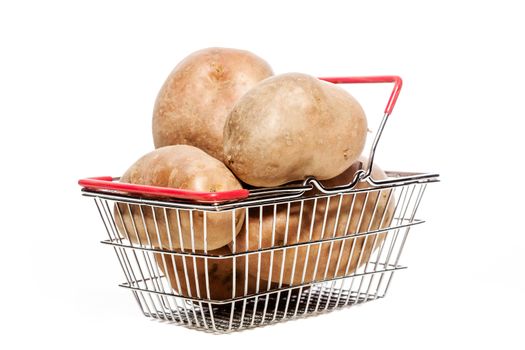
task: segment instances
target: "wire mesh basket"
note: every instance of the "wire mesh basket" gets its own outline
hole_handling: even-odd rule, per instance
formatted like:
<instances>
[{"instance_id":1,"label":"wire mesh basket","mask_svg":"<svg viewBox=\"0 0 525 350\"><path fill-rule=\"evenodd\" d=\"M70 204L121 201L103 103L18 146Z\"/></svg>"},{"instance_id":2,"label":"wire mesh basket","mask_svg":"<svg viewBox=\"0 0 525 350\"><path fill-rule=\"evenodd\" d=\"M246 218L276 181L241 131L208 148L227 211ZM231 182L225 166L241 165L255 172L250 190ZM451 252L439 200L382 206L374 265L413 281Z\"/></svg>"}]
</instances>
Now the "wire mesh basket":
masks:
<instances>
[{"instance_id":1,"label":"wire mesh basket","mask_svg":"<svg viewBox=\"0 0 525 350\"><path fill-rule=\"evenodd\" d=\"M360 164L354 176L343 186L328 188L313 177L300 183L271 188L206 193L167 188L119 183L117 178L103 177L80 180L83 195L93 198L108 236L102 243L113 247L126 280L120 286L130 290L144 315L211 332L221 333L255 327L325 312L385 297L395 271L405 268L398 264L411 227L423 223L414 217L428 184L438 181L438 174L387 172L388 179L373 179L373 160L378 141L401 88L401 78L394 76L377 77L321 78L334 83L368 83L393 82L394 87L372 146L368 164ZM218 246L216 238L219 227L232 235L227 245Z\"/></svg>"}]
</instances>

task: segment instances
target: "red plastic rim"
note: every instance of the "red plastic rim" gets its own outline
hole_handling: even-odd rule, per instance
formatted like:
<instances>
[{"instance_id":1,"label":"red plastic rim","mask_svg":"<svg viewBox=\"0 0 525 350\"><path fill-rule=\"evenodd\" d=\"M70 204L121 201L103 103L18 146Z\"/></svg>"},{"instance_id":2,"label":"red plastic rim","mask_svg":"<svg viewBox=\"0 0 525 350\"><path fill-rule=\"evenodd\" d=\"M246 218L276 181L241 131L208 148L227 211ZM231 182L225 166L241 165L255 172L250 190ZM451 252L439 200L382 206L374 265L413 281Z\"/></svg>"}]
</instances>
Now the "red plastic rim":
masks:
<instances>
[{"instance_id":1,"label":"red plastic rim","mask_svg":"<svg viewBox=\"0 0 525 350\"><path fill-rule=\"evenodd\" d=\"M166 197L206 202L223 202L243 199L248 197L249 191L245 189L215 192L202 192L182 189L154 186L116 182L112 177L106 176L101 177L95 177L78 180L78 184L87 189L104 190L108 190L128 193L147 194L162 197Z\"/></svg>"}]
</instances>

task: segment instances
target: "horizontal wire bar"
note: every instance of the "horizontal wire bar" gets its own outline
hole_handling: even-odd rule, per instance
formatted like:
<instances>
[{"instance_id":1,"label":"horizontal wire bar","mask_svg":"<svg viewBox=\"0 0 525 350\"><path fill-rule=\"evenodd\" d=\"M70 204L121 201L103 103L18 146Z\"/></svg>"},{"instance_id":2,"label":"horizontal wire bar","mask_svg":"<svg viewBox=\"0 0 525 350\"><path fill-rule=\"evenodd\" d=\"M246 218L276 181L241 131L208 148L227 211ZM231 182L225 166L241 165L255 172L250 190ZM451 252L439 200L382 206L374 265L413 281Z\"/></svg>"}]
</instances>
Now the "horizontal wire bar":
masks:
<instances>
[{"instance_id":1,"label":"horizontal wire bar","mask_svg":"<svg viewBox=\"0 0 525 350\"><path fill-rule=\"evenodd\" d=\"M319 240L315 240L289 244L284 246L268 247L255 250L234 253L221 255L210 255L202 253L192 252L180 252L153 248L128 245L107 240L101 241L100 243L107 245L123 247L123 248L135 250L148 251L165 254L180 256L197 257L215 259L223 259L251 255L266 252L296 248L297 247L317 245L324 243L329 243L333 241L339 241L357 239L371 235L380 234L392 230L397 230L402 228L409 227L425 223L425 220L416 220L416 219L411 222L406 224L389 227L358 234L325 238Z\"/></svg>"},{"instance_id":2,"label":"horizontal wire bar","mask_svg":"<svg viewBox=\"0 0 525 350\"><path fill-rule=\"evenodd\" d=\"M119 287L139 291L169 296L174 296L188 301L199 302L209 302L213 304L229 304L234 302L241 301L256 297L259 297L280 292L312 286L321 283L329 282L346 279L351 279L357 277L397 271L407 269L407 266L396 266L391 268L386 268L382 270L372 271L338 277L331 278L324 280L319 280L310 282L271 290L238 297L225 300L217 300L191 297L175 294L157 291L141 288L129 286L128 283L119 284Z\"/></svg>"}]
</instances>

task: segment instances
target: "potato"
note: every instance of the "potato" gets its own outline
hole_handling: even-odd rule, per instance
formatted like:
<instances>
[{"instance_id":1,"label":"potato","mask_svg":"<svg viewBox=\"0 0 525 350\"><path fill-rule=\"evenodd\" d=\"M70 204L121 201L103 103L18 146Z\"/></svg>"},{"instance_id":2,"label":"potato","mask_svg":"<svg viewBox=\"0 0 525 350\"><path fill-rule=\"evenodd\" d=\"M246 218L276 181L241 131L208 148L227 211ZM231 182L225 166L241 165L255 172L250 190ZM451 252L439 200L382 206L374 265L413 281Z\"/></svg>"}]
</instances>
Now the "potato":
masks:
<instances>
[{"instance_id":1,"label":"potato","mask_svg":"<svg viewBox=\"0 0 525 350\"><path fill-rule=\"evenodd\" d=\"M212 156L223 161L223 131L226 118L234 104L240 97L259 82L273 74L271 67L262 59L247 51L224 48L208 48L191 54L178 64L170 74L158 94L154 107L152 124L154 143L156 148L168 145L181 144L193 145L203 150Z\"/></svg>"},{"instance_id":2,"label":"potato","mask_svg":"<svg viewBox=\"0 0 525 350\"><path fill-rule=\"evenodd\" d=\"M207 247L204 241L204 215L202 211L194 211L182 209L164 209L157 206L153 211L151 206L145 205L129 205L122 203L117 204L114 210L115 221L120 234L134 243L156 248L170 249L183 247L186 249L213 250L224 246L233 240L234 235L243 224L244 214L243 210L237 210L233 216L231 211L217 212L207 212L206 217L206 223ZM241 185L224 164L197 148L185 145L176 145L160 148L147 154L134 163L121 178L121 182L128 183L185 189L197 191L215 192L229 190L242 189ZM236 232L232 232L233 219L236 228ZM193 226L193 243L192 240L192 224Z\"/></svg>"},{"instance_id":3,"label":"potato","mask_svg":"<svg viewBox=\"0 0 525 350\"><path fill-rule=\"evenodd\" d=\"M395 198L389 198L389 190L368 192L370 193L347 194L342 196L339 218L337 214L340 196L330 198L330 202L325 198L318 198L314 208L314 199L305 200L301 216L301 202L290 203L290 220L286 221L288 208L287 203L275 206L275 221L273 205L264 207L262 214L262 226L260 226L260 208L251 208L244 225L236 239L237 251L243 251L280 246L354 234L388 227L393 217ZM385 240L386 233L371 235L337 241L333 245L329 242L311 245L309 249L305 246L298 248L287 248L284 255L282 249L272 252L251 255L249 259L249 273L255 276L260 265L260 278L274 282L281 281L293 285L346 275L350 274L369 260L373 251ZM361 168L362 162L358 161L338 177L322 182L327 188L351 183L356 171ZM375 165L372 172L373 179L384 179L387 175ZM368 183L362 182L355 186L359 189L369 188ZM259 247L259 232L261 232L261 244ZM314 268L319 255L317 270ZM322 230L326 211L326 222ZM248 238L246 238L246 225L248 229Z\"/></svg>"},{"instance_id":4,"label":"potato","mask_svg":"<svg viewBox=\"0 0 525 350\"><path fill-rule=\"evenodd\" d=\"M187 257L158 253L154 253L155 259L163 274L167 277L169 282L175 293L181 295L195 298L199 297L204 299L219 300L219 301L251 294L256 293L256 282L255 278L245 273L245 258L241 256L234 258L215 258L193 257L185 256ZM229 248L227 246L208 252L209 255L227 255L232 253ZM232 288L234 281L234 270L235 272L235 297L232 293ZM245 284L246 277L248 283Z\"/></svg>"},{"instance_id":5,"label":"potato","mask_svg":"<svg viewBox=\"0 0 525 350\"><path fill-rule=\"evenodd\" d=\"M224 153L227 165L239 179L251 185L267 187L276 186L313 176L321 180L332 178L340 174L358 158L364 147L367 131L367 121L363 110L359 104L349 93L333 84L322 81L307 75L296 73L289 73L266 79L241 97L228 116L224 130Z\"/></svg>"}]
</instances>

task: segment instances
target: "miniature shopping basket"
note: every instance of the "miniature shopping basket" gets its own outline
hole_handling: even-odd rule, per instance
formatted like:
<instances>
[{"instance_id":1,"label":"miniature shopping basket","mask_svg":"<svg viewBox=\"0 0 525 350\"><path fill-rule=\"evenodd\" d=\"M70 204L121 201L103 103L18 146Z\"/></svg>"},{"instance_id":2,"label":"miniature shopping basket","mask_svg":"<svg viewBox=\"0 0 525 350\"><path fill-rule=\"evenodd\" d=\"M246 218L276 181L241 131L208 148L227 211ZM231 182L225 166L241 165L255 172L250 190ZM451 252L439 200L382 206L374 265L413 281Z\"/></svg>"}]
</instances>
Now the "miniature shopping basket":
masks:
<instances>
[{"instance_id":1,"label":"miniature shopping basket","mask_svg":"<svg viewBox=\"0 0 525 350\"><path fill-rule=\"evenodd\" d=\"M371 149L370 156L345 185L328 188L314 178L308 178L301 182L273 188L246 189L211 193L120 183L117 178L103 177L79 180L83 196L93 198L108 236L102 243L113 248L126 279L120 286L131 292L144 315L198 329L221 333L245 329L322 313L384 297L391 283L394 273L404 267L398 264L411 227L422 223L415 215L428 184L438 181L438 174L387 172L388 178L376 179L372 167L377 144L403 84L397 75L371 77L320 78L333 83L395 83ZM226 228L230 243L222 247L214 247L210 238Z\"/></svg>"}]
</instances>

